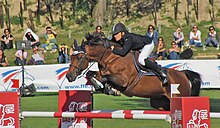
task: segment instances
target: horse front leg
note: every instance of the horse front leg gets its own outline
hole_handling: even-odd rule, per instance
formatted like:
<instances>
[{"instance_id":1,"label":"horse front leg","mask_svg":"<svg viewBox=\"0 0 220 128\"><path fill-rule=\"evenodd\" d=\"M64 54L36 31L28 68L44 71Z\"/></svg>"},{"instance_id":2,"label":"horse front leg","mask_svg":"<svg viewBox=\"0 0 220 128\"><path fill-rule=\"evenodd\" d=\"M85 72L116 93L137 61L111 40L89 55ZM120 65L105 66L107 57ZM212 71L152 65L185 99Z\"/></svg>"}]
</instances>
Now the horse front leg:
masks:
<instances>
[{"instance_id":1,"label":"horse front leg","mask_svg":"<svg viewBox=\"0 0 220 128\"><path fill-rule=\"evenodd\" d=\"M90 83L92 84L96 91L98 91L102 90L104 86L103 85L101 81L101 77L99 75L97 71L89 71L86 75Z\"/></svg>"}]
</instances>

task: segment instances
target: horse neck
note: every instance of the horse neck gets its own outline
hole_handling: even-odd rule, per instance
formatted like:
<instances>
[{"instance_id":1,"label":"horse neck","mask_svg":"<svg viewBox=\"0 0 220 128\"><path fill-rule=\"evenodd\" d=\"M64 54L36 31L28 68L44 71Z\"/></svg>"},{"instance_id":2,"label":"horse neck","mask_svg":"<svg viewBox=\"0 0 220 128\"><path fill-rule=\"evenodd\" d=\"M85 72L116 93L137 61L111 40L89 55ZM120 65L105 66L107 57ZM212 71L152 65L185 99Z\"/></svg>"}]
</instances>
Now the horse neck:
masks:
<instances>
[{"instance_id":1,"label":"horse neck","mask_svg":"<svg viewBox=\"0 0 220 128\"><path fill-rule=\"evenodd\" d=\"M105 67L113 60L119 57L112 53L113 52L109 49L107 49L103 47L104 48L101 48L97 50L96 49L92 51L94 52L92 53L97 53L95 54L88 54L89 52L87 54L89 59L94 61L98 62L100 66Z\"/></svg>"}]
</instances>

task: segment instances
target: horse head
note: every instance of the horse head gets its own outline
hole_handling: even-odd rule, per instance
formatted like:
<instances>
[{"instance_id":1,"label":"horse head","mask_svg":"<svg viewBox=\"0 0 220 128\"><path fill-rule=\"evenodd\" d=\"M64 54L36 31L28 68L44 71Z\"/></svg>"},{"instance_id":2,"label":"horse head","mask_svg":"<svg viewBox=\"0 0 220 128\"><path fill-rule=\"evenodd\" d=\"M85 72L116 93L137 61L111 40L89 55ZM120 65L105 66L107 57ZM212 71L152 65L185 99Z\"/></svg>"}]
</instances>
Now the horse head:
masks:
<instances>
[{"instance_id":1,"label":"horse head","mask_svg":"<svg viewBox=\"0 0 220 128\"><path fill-rule=\"evenodd\" d=\"M87 41L82 41L81 46L78 46L78 44L76 40L74 40L74 44L75 50L73 53L74 54L70 56L71 60L69 69L66 75L66 79L67 78L69 82L75 81L77 77L77 76L81 74L83 70L85 70L88 66L89 61L94 61L99 62L102 58L107 52L105 51L107 51L111 54L110 46L114 43L106 39L104 39L98 36L94 37L88 33L86 36ZM85 52L86 50L86 54Z\"/></svg>"},{"instance_id":2,"label":"horse head","mask_svg":"<svg viewBox=\"0 0 220 128\"><path fill-rule=\"evenodd\" d=\"M68 71L66 75L66 79L67 78L69 82L75 81L78 75L80 75L84 69L85 70L88 66L88 62L89 63L88 59L87 59L84 47L84 40L82 40L81 46L78 46L78 44L76 40L75 39L73 45L74 43L75 50L71 56L70 57L71 60L70 65Z\"/></svg>"},{"instance_id":3,"label":"horse head","mask_svg":"<svg viewBox=\"0 0 220 128\"><path fill-rule=\"evenodd\" d=\"M75 81L77 77L77 76L81 74L83 70L85 70L88 66L89 61L88 60L85 53L82 51L73 51L75 52L71 55L70 59L71 58L70 66L69 67L68 71L66 75L66 79L67 78L69 82Z\"/></svg>"}]
</instances>

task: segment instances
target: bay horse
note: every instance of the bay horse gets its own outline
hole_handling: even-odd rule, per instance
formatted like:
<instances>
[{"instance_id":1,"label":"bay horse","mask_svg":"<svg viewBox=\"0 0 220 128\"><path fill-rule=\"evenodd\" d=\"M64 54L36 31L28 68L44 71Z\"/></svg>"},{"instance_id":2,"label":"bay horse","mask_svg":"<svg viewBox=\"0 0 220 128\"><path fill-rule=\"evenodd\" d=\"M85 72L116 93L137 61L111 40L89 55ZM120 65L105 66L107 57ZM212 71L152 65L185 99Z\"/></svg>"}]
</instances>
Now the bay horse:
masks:
<instances>
[{"instance_id":1,"label":"bay horse","mask_svg":"<svg viewBox=\"0 0 220 128\"><path fill-rule=\"evenodd\" d=\"M112 53L110 46L115 43L103 38L95 37L89 37L85 46L86 53L80 52L77 54L71 56L71 63L68 71L66 76L69 81L74 81L77 76L88 66L88 61L94 61L98 62L100 71L99 80L103 78L107 79L107 83L108 83L114 88L120 91L125 95L130 97L134 96L146 98L150 98L150 105L154 108L161 110L170 110L170 101L171 97L199 96L201 83L201 79L200 74L193 71L187 70L179 71L172 69L166 69L169 81L167 86L163 87L162 83L156 75L140 75L136 68L134 64L135 55L131 52L124 57L122 57ZM171 96L171 84L179 84L178 88L179 94L175 94Z\"/></svg>"}]
</instances>

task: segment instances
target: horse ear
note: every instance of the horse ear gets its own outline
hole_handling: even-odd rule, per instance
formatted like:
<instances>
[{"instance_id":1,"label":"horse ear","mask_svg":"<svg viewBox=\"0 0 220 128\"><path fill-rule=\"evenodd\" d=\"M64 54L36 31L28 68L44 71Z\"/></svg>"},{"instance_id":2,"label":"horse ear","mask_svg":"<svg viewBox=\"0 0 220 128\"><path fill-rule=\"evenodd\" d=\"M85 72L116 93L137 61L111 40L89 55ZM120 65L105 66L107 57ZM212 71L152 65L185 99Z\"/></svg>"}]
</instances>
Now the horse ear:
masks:
<instances>
[{"instance_id":1,"label":"horse ear","mask_svg":"<svg viewBox=\"0 0 220 128\"><path fill-rule=\"evenodd\" d=\"M86 45L84 40L83 38L81 45L81 50L85 52L85 45Z\"/></svg>"},{"instance_id":2,"label":"horse ear","mask_svg":"<svg viewBox=\"0 0 220 128\"><path fill-rule=\"evenodd\" d=\"M80 50L76 39L74 39L74 44L75 50Z\"/></svg>"},{"instance_id":3,"label":"horse ear","mask_svg":"<svg viewBox=\"0 0 220 128\"><path fill-rule=\"evenodd\" d=\"M89 33L90 32L86 33L85 38L88 40L90 40L94 37Z\"/></svg>"}]
</instances>

